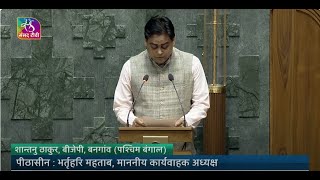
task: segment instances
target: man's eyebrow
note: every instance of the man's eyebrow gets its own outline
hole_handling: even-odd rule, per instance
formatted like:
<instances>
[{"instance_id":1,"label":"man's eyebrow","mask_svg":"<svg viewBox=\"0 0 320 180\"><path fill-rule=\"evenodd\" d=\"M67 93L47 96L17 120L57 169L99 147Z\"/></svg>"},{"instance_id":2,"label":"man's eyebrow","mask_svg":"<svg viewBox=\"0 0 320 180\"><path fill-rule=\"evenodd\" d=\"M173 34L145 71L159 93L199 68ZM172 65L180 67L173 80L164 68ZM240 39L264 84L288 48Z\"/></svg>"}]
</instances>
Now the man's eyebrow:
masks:
<instances>
[{"instance_id":1,"label":"man's eyebrow","mask_svg":"<svg viewBox=\"0 0 320 180\"><path fill-rule=\"evenodd\" d=\"M164 45L169 44L169 42L165 42L167 43L160 44L160 46ZM157 45L157 46L159 45L151 42L149 44L153 45Z\"/></svg>"}]
</instances>

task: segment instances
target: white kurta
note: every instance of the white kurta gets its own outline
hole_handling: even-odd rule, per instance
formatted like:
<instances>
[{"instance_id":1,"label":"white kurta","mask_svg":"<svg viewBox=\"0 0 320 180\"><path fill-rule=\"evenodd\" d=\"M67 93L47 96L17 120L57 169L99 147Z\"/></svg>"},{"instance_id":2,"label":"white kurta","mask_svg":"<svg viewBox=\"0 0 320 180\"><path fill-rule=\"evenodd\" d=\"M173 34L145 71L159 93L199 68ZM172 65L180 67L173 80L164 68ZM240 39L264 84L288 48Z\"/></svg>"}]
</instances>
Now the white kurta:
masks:
<instances>
[{"instance_id":1,"label":"white kurta","mask_svg":"<svg viewBox=\"0 0 320 180\"><path fill-rule=\"evenodd\" d=\"M207 115L207 111L210 107L208 84L206 79L205 74L200 61L196 56L193 56L192 65L192 74L194 82L194 86L192 98L192 103L190 111L185 115L187 125L195 128L199 124L201 119L204 119ZM130 84L131 78L130 59L123 66L121 72L114 96L114 100L113 109L119 122L122 124L127 124L127 117L132 105L133 98L132 97ZM129 124L131 125L136 117L131 110L129 117Z\"/></svg>"}]
</instances>

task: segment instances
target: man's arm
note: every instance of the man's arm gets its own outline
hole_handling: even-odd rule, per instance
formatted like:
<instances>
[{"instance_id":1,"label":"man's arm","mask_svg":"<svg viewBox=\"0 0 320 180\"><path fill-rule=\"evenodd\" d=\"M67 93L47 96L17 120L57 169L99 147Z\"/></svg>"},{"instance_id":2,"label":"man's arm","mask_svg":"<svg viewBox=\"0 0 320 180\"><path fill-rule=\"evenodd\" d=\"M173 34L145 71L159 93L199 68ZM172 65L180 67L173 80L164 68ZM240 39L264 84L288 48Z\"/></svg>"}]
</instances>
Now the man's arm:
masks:
<instances>
[{"instance_id":1,"label":"man's arm","mask_svg":"<svg viewBox=\"0 0 320 180\"><path fill-rule=\"evenodd\" d=\"M192 101L194 103L192 103L190 111L185 115L187 124L189 126L195 127L199 124L201 119L205 118L207 116L207 112L210 107L209 92L208 85L203 68L199 59L195 56L193 56L192 69L193 78L194 82Z\"/></svg>"},{"instance_id":2,"label":"man's arm","mask_svg":"<svg viewBox=\"0 0 320 180\"><path fill-rule=\"evenodd\" d=\"M131 75L130 64L130 60L128 60L123 66L120 75L116 88L114 96L113 110L115 113L118 121L122 124L126 124L127 122L127 117L130 110L132 106L132 102L133 100L131 90ZM136 117L134 115L132 111L131 110L129 117L129 125L132 125L133 122Z\"/></svg>"}]
</instances>

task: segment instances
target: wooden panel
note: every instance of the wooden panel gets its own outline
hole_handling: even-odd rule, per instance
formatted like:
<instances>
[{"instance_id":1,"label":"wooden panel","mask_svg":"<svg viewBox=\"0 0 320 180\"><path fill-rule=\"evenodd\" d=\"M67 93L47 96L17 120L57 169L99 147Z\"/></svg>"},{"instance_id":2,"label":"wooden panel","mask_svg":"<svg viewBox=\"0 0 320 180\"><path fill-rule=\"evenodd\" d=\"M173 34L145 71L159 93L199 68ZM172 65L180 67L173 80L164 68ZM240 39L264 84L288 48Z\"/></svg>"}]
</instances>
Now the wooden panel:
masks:
<instances>
[{"instance_id":1,"label":"wooden panel","mask_svg":"<svg viewBox=\"0 0 320 180\"><path fill-rule=\"evenodd\" d=\"M320 103L320 42L320 21L319 10L273 10L271 21L271 47L270 76L270 154L308 154L310 158L310 170L320 170L320 138L319 134L320 130L320 115L319 111Z\"/></svg>"},{"instance_id":2,"label":"wooden panel","mask_svg":"<svg viewBox=\"0 0 320 180\"><path fill-rule=\"evenodd\" d=\"M291 82L292 69L290 69L290 64L292 67L293 61L293 34L292 30L293 30L292 10L273 10L271 22L271 41L270 78L270 154L288 154L292 153L292 131L291 133L292 125L291 91L292 81Z\"/></svg>"},{"instance_id":3,"label":"wooden panel","mask_svg":"<svg viewBox=\"0 0 320 180\"><path fill-rule=\"evenodd\" d=\"M226 96L225 92L221 93L210 93L210 102L211 106L209 110L208 111L208 115L207 119L202 123L204 124L203 131L203 153L206 154L226 154L226 136L225 115L225 100Z\"/></svg>"},{"instance_id":4,"label":"wooden panel","mask_svg":"<svg viewBox=\"0 0 320 180\"><path fill-rule=\"evenodd\" d=\"M120 127L119 130L119 142L143 142L143 136L168 136L168 139L169 143L174 142L193 142L193 131L191 127L174 127L170 128L152 127L134 127L136 128L130 127Z\"/></svg>"},{"instance_id":5,"label":"wooden panel","mask_svg":"<svg viewBox=\"0 0 320 180\"><path fill-rule=\"evenodd\" d=\"M180 151L174 150L173 153L175 155L192 155L192 152L187 150L185 151Z\"/></svg>"},{"instance_id":6,"label":"wooden panel","mask_svg":"<svg viewBox=\"0 0 320 180\"><path fill-rule=\"evenodd\" d=\"M295 153L307 153L310 158L310 164L311 170L320 170L320 154L319 156L320 148L320 115L319 111L320 103L320 15L319 10L296 10L295 17L295 58L297 62L296 83L294 88L297 89L296 95L297 99L295 105L296 120L295 145L294 143Z\"/></svg>"}]
</instances>

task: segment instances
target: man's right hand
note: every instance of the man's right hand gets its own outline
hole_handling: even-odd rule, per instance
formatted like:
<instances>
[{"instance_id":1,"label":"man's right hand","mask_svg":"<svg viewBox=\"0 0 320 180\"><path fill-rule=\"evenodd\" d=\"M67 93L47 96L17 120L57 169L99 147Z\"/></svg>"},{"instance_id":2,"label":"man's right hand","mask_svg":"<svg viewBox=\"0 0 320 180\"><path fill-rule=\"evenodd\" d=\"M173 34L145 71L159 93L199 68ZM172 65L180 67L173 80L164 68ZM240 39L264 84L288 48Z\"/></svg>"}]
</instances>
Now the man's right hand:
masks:
<instances>
[{"instance_id":1,"label":"man's right hand","mask_svg":"<svg viewBox=\"0 0 320 180\"><path fill-rule=\"evenodd\" d=\"M138 116L133 122L133 127L146 127L146 125L144 123L142 118L138 118Z\"/></svg>"}]
</instances>

